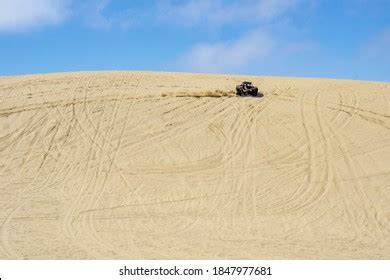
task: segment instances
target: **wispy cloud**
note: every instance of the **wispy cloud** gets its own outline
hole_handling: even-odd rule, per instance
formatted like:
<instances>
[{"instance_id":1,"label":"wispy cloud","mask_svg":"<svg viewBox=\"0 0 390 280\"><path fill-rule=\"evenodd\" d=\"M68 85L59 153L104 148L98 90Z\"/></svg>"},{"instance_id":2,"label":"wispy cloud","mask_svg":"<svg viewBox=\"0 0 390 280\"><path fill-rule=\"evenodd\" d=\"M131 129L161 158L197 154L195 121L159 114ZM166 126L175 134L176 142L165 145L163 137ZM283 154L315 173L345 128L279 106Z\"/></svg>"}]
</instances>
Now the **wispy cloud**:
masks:
<instances>
[{"instance_id":1,"label":"wispy cloud","mask_svg":"<svg viewBox=\"0 0 390 280\"><path fill-rule=\"evenodd\" d=\"M217 0L213 1L205 0L188 0L178 3L167 0L158 2L156 13L157 18L164 21L173 21L183 25L195 25L200 24L218 26L228 24L250 22L266 22L277 18L296 6L299 3L304 2L304 0L253 0L229 1Z\"/></svg>"},{"instance_id":2,"label":"wispy cloud","mask_svg":"<svg viewBox=\"0 0 390 280\"><path fill-rule=\"evenodd\" d=\"M232 71L240 71L251 63L257 63L267 56L271 52L274 45L273 39L266 31L256 30L248 33L234 41L228 42L206 43L201 43L196 45L179 58L179 67L186 70L201 72L215 72L224 73Z\"/></svg>"},{"instance_id":3,"label":"wispy cloud","mask_svg":"<svg viewBox=\"0 0 390 280\"><path fill-rule=\"evenodd\" d=\"M309 3L311 0L269 0L215 1L197 0L188 0L181 4L171 5L164 15L177 21L188 25L225 26L230 24L238 26L245 22L244 29L248 31L243 35L216 42L201 42L194 45L178 58L178 65L181 70L201 72L234 73L246 72L259 66L268 64L273 60L278 60L282 58L288 58L296 54L315 49L315 44L309 40L305 40L300 34L298 42L284 37L287 33L295 33L293 25L288 19L292 11L304 3Z\"/></svg>"},{"instance_id":4,"label":"wispy cloud","mask_svg":"<svg viewBox=\"0 0 390 280\"><path fill-rule=\"evenodd\" d=\"M390 27L378 33L371 39L367 42L363 48L364 53L370 58L381 59L382 61L385 60L390 60Z\"/></svg>"},{"instance_id":5,"label":"wispy cloud","mask_svg":"<svg viewBox=\"0 0 390 280\"><path fill-rule=\"evenodd\" d=\"M152 0L145 10L137 9L130 4L123 6L121 10L110 9L117 2L113 0L88 0L83 3L84 8L82 10L90 26L95 27L102 28L124 26L131 26L135 23L149 24L158 23L172 24L173 23L183 26L205 25L214 27L220 27L230 24L234 24L268 22L274 20L292 10L299 4L311 0L203 0L185 0L181 1L165 0Z\"/></svg>"},{"instance_id":6,"label":"wispy cloud","mask_svg":"<svg viewBox=\"0 0 390 280\"><path fill-rule=\"evenodd\" d=\"M19 32L33 29L43 25L59 24L64 21L69 14L69 8L72 0L0 0L0 32Z\"/></svg>"},{"instance_id":7,"label":"wispy cloud","mask_svg":"<svg viewBox=\"0 0 390 280\"><path fill-rule=\"evenodd\" d=\"M255 23L255 24L269 22L277 19L297 7L297 5L312 0L185 0L181 1L165 0L154 0L149 3L146 8L136 8L136 4L128 3L124 4L114 0L87 0L83 1L67 0L0 0L0 31L27 31L40 26L61 23L72 14L74 18L80 19L89 26L97 29L122 28L127 28L138 23L150 25L155 23L160 24L161 22L169 24L174 23L184 26L203 25L215 28L230 24Z\"/></svg>"},{"instance_id":8,"label":"wispy cloud","mask_svg":"<svg viewBox=\"0 0 390 280\"><path fill-rule=\"evenodd\" d=\"M177 64L179 70L212 73L244 73L259 70L271 65L275 68L281 65L286 65L289 60L297 55L314 53L317 49L317 45L311 40L290 41L276 35L276 31L271 28L262 28L253 30L234 40L221 42L209 43L205 42L197 44L178 57Z\"/></svg>"},{"instance_id":9,"label":"wispy cloud","mask_svg":"<svg viewBox=\"0 0 390 280\"><path fill-rule=\"evenodd\" d=\"M256 2L253 10L254 15L259 19L264 19L268 20L273 19L280 16L284 14L288 11L293 8L298 4L304 1L300 0L271 0L265 1L267 0L263 0L261 1L254 1Z\"/></svg>"},{"instance_id":10,"label":"wispy cloud","mask_svg":"<svg viewBox=\"0 0 390 280\"><path fill-rule=\"evenodd\" d=\"M84 19L84 23L87 23L91 27L101 29L106 29L112 25L112 19L108 18L104 13L112 0L89 0L82 3L78 10L78 14Z\"/></svg>"},{"instance_id":11,"label":"wispy cloud","mask_svg":"<svg viewBox=\"0 0 390 280\"><path fill-rule=\"evenodd\" d=\"M109 30L107 29L117 28L126 29L133 26L141 20L141 17L145 17L145 12L134 8L135 7L126 7L119 9L112 9L113 4L116 2L112 0L87 0L78 6L77 13L81 19L83 18L85 24L90 27L96 29Z\"/></svg>"}]
</instances>

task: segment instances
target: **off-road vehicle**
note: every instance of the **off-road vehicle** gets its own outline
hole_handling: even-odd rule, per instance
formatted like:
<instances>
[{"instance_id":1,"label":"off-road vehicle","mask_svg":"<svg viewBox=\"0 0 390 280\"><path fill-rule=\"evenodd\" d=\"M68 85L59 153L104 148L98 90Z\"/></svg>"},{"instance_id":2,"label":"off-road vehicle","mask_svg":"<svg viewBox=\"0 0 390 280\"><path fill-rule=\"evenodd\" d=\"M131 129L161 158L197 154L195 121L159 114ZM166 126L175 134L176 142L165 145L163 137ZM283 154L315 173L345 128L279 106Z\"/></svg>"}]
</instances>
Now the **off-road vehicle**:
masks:
<instances>
[{"instance_id":1,"label":"off-road vehicle","mask_svg":"<svg viewBox=\"0 0 390 280\"><path fill-rule=\"evenodd\" d=\"M237 85L236 88L236 94L240 96L254 96L254 97L258 95L258 88L251 83L253 82L244 81L241 85Z\"/></svg>"}]
</instances>

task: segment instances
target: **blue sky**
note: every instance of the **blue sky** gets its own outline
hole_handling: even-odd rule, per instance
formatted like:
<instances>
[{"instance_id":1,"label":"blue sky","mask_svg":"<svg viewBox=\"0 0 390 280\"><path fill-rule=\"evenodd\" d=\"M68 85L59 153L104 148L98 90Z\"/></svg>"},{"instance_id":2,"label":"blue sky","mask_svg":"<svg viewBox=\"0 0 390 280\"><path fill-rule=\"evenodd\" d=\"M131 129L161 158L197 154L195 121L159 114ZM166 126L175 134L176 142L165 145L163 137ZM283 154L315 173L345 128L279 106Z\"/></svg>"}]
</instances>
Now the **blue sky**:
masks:
<instances>
[{"instance_id":1,"label":"blue sky","mask_svg":"<svg viewBox=\"0 0 390 280\"><path fill-rule=\"evenodd\" d=\"M221 73L284 76L295 76L390 81L390 0L213 0L134 0L130 1L110 0L0 0L0 75L8 75L53 72L101 70L137 70Z\"/></svg>"}]
</instances>

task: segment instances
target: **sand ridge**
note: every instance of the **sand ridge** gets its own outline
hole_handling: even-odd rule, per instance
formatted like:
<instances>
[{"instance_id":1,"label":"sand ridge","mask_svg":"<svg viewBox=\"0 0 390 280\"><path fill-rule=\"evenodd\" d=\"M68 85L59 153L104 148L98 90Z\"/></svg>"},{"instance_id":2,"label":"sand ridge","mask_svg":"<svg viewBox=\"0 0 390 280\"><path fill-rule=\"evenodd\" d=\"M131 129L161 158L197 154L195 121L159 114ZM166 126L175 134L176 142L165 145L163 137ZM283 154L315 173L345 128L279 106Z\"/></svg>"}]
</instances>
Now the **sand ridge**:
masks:
<instances>
[{"instance_id":1,"label":"sand ridge","mask_svg":"<svg viewBox=\"0 0 390 280\"><path fill-rule=\"evenodd\" d=\"M390 259L390 83L313 79L143 72L86 72L7 77L0 78L0 259L288 259ZM265 95L261 98L242 98L234 96L232 89L244 80L253 81Z\"/></svg>"}]
</instances>

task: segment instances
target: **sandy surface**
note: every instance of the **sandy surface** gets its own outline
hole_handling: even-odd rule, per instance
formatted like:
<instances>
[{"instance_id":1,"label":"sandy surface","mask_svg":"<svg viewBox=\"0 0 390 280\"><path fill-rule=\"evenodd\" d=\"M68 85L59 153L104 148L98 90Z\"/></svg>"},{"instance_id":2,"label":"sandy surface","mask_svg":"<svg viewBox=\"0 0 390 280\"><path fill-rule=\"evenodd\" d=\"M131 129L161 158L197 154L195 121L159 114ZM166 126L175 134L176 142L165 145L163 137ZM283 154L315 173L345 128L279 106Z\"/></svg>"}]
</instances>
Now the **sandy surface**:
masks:
<instances>
[{"instance_id":1,"label":"sandy surface","mask_svg":"<svg viewBox=\"0 0 390 280\"><path fill-rule=\"evenodd\" d=\"M8 77L0 77L0 259L177 259L270 259L328 259L361 258L390 259L390 83L309 79L128 72L94 72ZM264 93L264 98L207 97L206 91L228 91L247 78L256 83Z\"/></svg>"}]
</instances>

